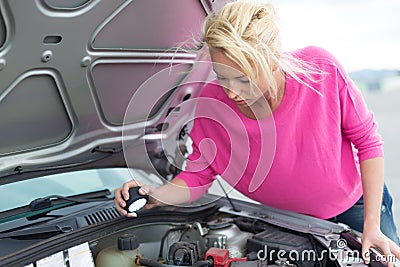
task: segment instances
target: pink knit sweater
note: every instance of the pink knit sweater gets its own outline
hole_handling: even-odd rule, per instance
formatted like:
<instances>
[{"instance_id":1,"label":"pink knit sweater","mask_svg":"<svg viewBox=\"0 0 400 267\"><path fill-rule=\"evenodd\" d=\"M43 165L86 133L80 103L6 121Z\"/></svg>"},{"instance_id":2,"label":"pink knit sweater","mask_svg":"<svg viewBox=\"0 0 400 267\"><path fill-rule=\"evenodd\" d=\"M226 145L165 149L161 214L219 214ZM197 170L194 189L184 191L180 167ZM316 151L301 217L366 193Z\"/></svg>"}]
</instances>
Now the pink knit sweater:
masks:
<instances>
[{"instance_id":1,"label":"pink knit sweater","mask_svg":"<svg viewBox=\"0 0 400 267\"><path fill-rule=\"evenodd\" d=\"M382 140L376 130L377 126L372 112L367 109L361 94L338 61L328 51L315 47L308 47L291 53L306 61L317 65L319 69L326 73L319 82L314 83L307 80L312 89L297 81L292 77L286 75L286 87L283 99L279 107L268 117L261 120L253 120L246 117L241 113L233 101L229 99L217 81L208 84L202 91L197 103L194 124L190 134L193 141L193 152L190 156L185 170L177 176L189 185L192 202L206 192L218 174L243 194L263 204L273 207L326 219L341 213L353 205L362 196L362 189L359 162L374 157L383 156Z\"/></svg>"}]
</instances>

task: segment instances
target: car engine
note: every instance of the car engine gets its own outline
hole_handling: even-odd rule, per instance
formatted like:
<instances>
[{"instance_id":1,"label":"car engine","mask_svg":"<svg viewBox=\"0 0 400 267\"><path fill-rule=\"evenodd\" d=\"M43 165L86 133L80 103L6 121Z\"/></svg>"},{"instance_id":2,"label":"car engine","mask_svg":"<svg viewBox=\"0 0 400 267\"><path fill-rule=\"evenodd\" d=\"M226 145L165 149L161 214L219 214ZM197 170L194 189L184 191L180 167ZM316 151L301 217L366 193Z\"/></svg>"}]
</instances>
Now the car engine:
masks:
<instances>
[{"instance_id":1,"label":"car engine","mask_svg":"<svg viewBox=\"0 0 400 267\"><path fill-rule=\"evenodd\" d=\"M248 218L240 217L220 217L204 222L195 222L188 224L157 224L142 226L129 232L114 236L114 242L110 238L93 243L95 263L96 267L127 266L142 266L159 267L182 266L237 267L260 266L297 266L301 267L316 266L339 266L328 257L318 257L325 248L309 234L304 234ZM309 257L307 259L300 257L306 250ZM149 234L154 236L149 239Z\"/></svg>"}]
</instances>

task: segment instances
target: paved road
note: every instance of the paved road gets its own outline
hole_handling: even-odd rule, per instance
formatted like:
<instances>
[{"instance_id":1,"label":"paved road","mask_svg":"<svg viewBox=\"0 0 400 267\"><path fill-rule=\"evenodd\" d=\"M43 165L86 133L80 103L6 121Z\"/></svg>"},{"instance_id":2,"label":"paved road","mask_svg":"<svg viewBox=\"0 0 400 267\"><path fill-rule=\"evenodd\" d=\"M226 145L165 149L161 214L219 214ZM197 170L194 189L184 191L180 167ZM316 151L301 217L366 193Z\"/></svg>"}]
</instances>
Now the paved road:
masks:
<instances>
[{"instance_id":1,"label":"paved road","mask_svg":"<svg viewBox=\"0 0 400 267\"><path fill-rule=\"evenodd\" d=\"M400 118L400 90L395 91L378 93L370 93L364 94L365 99L369 107L375 114L378 125L378 129L384 140L385 158L385 178L393 197L395 219L397 222L398 228L400 231Z\"/></svg>"}]
</instances>

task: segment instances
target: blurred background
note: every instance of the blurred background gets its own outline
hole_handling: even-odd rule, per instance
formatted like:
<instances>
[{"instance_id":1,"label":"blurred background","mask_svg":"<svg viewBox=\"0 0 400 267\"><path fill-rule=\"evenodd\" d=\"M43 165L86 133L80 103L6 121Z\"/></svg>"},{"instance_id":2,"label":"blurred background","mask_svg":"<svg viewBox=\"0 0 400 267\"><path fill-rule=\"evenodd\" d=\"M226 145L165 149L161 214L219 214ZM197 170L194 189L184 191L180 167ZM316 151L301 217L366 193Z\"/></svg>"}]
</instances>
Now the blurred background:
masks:
<instances>
[{"instance_id":1,"label":"blurred background","mask_svg":"<svg viewBox=\"0 0 400 267\"><path fill-rule=\"evenodd\" d=\"M369 107L375 114L379 127L378 129L384 140L385 158L385 174L386 180L393 197L395 218L400 229L400 98L400 0L327 0L323 1L315 0L276 0L272 2L276 7L281 23L284 50L291 50L310 45L320 46L332 52L347 70L362 92Z\"/></svg>"}]
</instances>

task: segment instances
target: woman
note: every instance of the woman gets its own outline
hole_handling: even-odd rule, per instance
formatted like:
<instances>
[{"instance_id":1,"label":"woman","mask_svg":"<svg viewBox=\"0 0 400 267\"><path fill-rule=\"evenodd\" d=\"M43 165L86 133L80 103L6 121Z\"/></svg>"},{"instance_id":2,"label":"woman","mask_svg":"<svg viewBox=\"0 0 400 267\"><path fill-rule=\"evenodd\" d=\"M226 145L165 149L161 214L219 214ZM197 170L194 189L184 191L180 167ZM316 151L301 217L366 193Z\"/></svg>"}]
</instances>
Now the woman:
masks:
<instances>
[{"instance_id":1,"label":"woman","mask_svg":"<svg viewBox=\"0 0 400 267\"><path fill-rule=\"evenodd\" d=\"M380 248L386 256L393 254L400 258L399 241L391 210L391 197L384 183L384 167L382 143L372 113L367 108L360 93L338 61L328 51L315 47L309 47L286 53L281 52L279 35L274 8L269 4L239 1L224 5L222 9L208 17L204 24L203 39L217 76L215 83L208 84L201 93L201 99L208 100L207 104L198 104L191 136L193 143L193 152L190 156L185 170L168 184L155 189L144 185L140 193L151 195L150 206L165 204L176 205L195 200L206 192L216 175L220 175L243 194L265 205L344 223L363 233L362 238L363 255L366 261L369 249L373 247ZM115 205L122 214L129 216L123 209L129 188L138 185L134 180L115 190ZM213 140L209 144L203 140ZM228 115L225 110L232 110Z\"/></svg>"}]
</instances>

